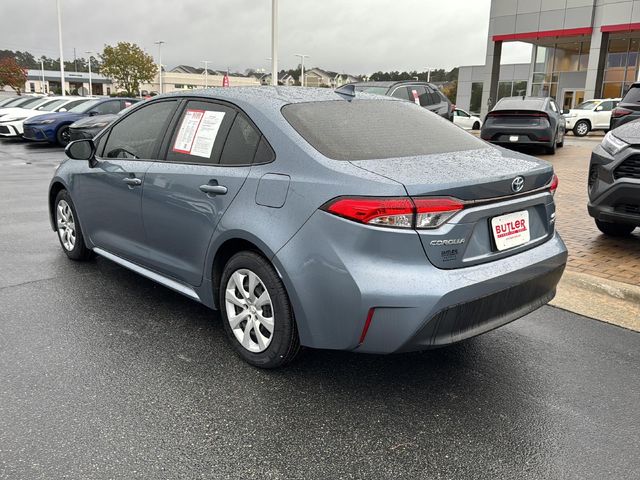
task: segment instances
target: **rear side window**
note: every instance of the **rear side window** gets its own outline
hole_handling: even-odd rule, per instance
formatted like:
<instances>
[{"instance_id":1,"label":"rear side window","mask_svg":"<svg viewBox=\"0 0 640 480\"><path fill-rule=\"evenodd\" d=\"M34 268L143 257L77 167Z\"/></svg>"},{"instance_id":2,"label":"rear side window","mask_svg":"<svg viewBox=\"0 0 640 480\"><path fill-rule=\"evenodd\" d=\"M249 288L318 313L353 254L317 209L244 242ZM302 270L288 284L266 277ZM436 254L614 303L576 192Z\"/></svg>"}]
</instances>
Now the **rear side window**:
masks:
<instances>
[{"instance_id":1,"label":"rear side window","mask_svg":"<svg viewBox=\"0 0 640 480\"><path fill-rule=\"evenodd\" d=\"M110 132L102 155L107 158L146 159L153 159L162 140L163 134L177 104L175 101L165 101L149 104L133 112L114 125Z\"/></svg>"},{"instance_id":2,"label":"rear side window","mask_svg":"<svg viewBox=\"0 0 640 480\"><path fill-rule=\"evenodd\" d=\"M413 100L407 87L399 87L393 92L391 96L405 100Z\"/></svg>"},{"instance_id":3,"label":"rear side window","mask_svg":"<svg viewBox=\"0 0 640 480\"><path fill-rule=\"evenodd\" d=\"M599 105L602 107L601 111L611 111L614 107L614 102L612 101L606 101L604 102L603 102Z\"/></svg>"},{"instance_id":4,"label":"rear side window","mask_svg":"<svg viewBox=\"0 0 640 480\"><path fill-rule=\"evenodd\" d=\"M251 164L252 162L260 141L260 134L241 113L236 116L228 135L221 155L220 164L231 165L236 165Z\"/></svg>"},{"instance_id":5,"label":"rear side window","mask_svg":"<svg viewBox=\"0 0 640 480\"><path fill-rule=\"evenodd\" d=\"M424 109L406 102L371 100L354 100L350 102L338 100L330 101L290 104L282 107L282 114L297 132L313 147L328 158L346 161L414 156L465 150L487 148L486 144L448 121L433 115Z\"/></svg>"},{"instance_id":6,"label":"rear side window","mask_svg":"<svg viewBox=\"0 0 640 480\"><path fill-rule=\"evenodd\" d=\"M188 102L177 123L170 142L166 158L170 162L217 164L230 128L234 121L236 114L236 110L230 107L215 103L197 100Z\"/></svg>"}]
</instances>

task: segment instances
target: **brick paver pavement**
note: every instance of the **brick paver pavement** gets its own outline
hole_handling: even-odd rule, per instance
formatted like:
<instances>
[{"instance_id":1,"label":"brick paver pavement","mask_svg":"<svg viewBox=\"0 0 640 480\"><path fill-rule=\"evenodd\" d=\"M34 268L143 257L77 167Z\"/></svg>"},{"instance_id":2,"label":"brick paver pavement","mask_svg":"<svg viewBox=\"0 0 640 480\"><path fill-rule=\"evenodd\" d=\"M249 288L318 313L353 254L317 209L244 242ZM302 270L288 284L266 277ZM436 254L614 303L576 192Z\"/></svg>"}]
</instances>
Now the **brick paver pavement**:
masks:
<instances>
[{"instance_id":1,"label":"brick paver pavement","mask_svg":"<svg viewBox=\"0 0 640 480\"><path fill-rule=\"evenodd\" d=\"M608 279L640 286L640 229L636 229L631 237L619 239L605 236L597 229L593 220L587 213L587 186L588 168L591 150L597 145L596 139L575 139L567 136L564 149L559 149L555 156L540 155L535 152L531 153L552 163L561 183L556 194L557 212L557 228L566 243L569 250L568 269L589 274Z\"/></svg>"}]
</instances>

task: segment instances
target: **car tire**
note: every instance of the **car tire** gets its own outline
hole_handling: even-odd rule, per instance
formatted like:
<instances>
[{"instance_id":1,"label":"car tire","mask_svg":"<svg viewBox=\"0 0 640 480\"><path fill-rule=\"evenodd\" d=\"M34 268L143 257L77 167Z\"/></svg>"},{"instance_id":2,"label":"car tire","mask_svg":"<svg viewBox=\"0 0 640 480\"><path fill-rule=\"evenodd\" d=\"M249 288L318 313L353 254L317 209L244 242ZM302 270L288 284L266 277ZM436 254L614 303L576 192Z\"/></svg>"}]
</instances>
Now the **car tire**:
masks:
<instances>
[{"instance_id":1,"label":"car tire","mask_svg":"<svg viewBox=\"0 0 640 480\"><path fill-rule=\"evenodd\" d=\"M634 225L628 224L608 222L601 221L596 219L595 222L598 229L603 233L609 236L616 237L622 237L630 235L636 227Z\"/></svg>"},{"instance_id":2,"label":"car tire","mask_svg":"<svg viewBox=\"0 0 640 480\"><path fill-rule=\"evenodd\" d=\"M556 142L556 138L554 138L550 146L545 147L545 153L549 155L555 155L556 151L557 144Z\"/></svg>"},{"instance_id":3,"label":"car tire","mask_svg":"<svg viewBox=\"0 0 640 480\"><path fill-rule=\"evenodd\" d=\"M93 251L87 248L85 243L84 238L75 207L67 190L62 189L57 195L54 204L54 220L56 228L56 232L61 246L68 258L77 261L84 261L93 257Z\"/></svg>"},{"instance_id":4,"label":"car tire","mask_svg":"<svg viewBox=\"0 0 640 480\"><path fill-rule=\"evenodd\" d=\"M590 123L584 120L579 120L574 126L573 130L573 134L578 137L583 137L587 135L590 131L591 129Z\"/></svg>"},{"instance_id":5,"label":"car tire","mask_svg":"<svg viewBox=\"0 0 640 480\"><path fill-rule=\"evenodd\" d=\"M57 144L63 147L66 147L70 141L70 135L69 126L67 125L63 125L57 130L56 135L56 140Z\"/></svg>"},{"instance_id":6,"label":"car tire","mask_svg":"<svg viewBox=\"0 0 640 480\"><path fill-rule=\"evenodd\" d=\"M558 148L563 148L564 146L564 142L566 131L562 136L560 141L557 145Z\"/></svg>"},{"instance_id":7,"label":"car tire","mask_svg":"<svg viewBox=\"0 0 640 480\"><path fill-rule=\"evenodd\" d=\"M243 251L232 256L225 266L219 284L219 303L224 329L231 344L238 355L245 361L254 366L267 369L282 367L293 360L300 350L299 337L293 311L285 287L275 269L263 256L251 251Z\"/></svg>"},{"instance_id":8,"label":"car tire","mask_svg":"<svg viewBox=\"0 0 640 480\"><path fill-rule=\"evenodd\" d=\"M472 130L476 131L479 130L480 130L480 123L476 121L473 125Z\"/></svg>"}]
</instances>

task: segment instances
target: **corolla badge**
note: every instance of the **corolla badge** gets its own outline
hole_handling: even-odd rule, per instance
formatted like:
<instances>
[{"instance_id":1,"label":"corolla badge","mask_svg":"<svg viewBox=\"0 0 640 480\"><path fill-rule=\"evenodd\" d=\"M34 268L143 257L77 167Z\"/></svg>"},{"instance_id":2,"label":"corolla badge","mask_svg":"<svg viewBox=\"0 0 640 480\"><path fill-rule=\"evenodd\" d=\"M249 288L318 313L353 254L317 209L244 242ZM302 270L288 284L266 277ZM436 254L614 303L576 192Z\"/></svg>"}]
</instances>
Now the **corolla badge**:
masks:
<instances>
[{"instance_id":1,"label":"corolla badge","mask_svg":"<svg viewBox=\"0 0 640 480\"><path fill-rule=\"evenodd\" d=\"M514 193L518 193L519 192L523 189L524 185L524 177L520 176L516 176L513 180L511 184L511 188Z\"/></svg>"}]
</instances>

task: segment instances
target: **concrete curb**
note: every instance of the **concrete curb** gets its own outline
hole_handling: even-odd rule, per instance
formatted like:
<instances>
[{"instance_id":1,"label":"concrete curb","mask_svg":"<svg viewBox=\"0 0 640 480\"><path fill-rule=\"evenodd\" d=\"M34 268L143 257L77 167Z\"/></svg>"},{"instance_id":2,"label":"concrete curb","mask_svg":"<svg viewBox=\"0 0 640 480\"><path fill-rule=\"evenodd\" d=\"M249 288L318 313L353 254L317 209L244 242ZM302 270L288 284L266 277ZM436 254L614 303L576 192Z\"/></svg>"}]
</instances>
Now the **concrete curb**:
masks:
<instances>
[{"instance_id":1,"label":"concrete curb","mask_svg":"<svg viewBox=\"0 0 640 480\"><path fill-rule=\"evenodd\" d=\"M594 276L567 270L564 274L557 290L557 295L550 304L556 307L632 330L640 332L640 287L624 283L604 279Z\"/></svg>"}]
</instances>

